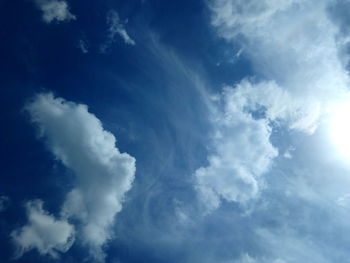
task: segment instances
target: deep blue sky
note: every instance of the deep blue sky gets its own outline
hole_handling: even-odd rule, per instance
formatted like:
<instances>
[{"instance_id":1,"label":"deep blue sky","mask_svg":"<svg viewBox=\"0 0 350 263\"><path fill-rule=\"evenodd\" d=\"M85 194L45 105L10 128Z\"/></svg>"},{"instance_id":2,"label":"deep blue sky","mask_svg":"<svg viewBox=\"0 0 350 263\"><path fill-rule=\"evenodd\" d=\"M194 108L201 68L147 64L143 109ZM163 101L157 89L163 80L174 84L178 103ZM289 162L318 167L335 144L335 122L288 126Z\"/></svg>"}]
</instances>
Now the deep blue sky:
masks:
<instances>
[{"instance_id":1,"label":"deep blue sky","mask_svg":"<svg viewBox=\"0 0 350 263\"><path fill-rule=\"evenodd\" d=\"M62 215L68 194L73 188L83 189L84 176L54 150L61 134L70 129L70 115L59 121L63 123L50 131L55 114L46 120L34 118L47 114L45 110L33 107L40 104L38 94L53 94L54 102L64 98L63 104L72 110L72 121L78 121L80 115L73 116L78 104L88 105L87 125L67 138L84 137L93 113L104 129L116 137L116 148L136 159L136 172L132 187L117 201L122 203L121 211L115 212L114 223L108 223L108 238L100 247L105 254L104 262L119 263L145 262L238 263L349 262L350 206L349 155L332 141L340 140L345 145L350 142L338 130L350 131L345 124L347 112L342 103L348 104L348 27L349 4L347 0L321 1L306 0L277 3L273 1L189 0L172 1L152 0L108 1L0 0L0 140L0 262L66 262L98 262L81 232L86 222L78 217ZM56 259L33 244L27 248L13 236L27 224L30 211L25 208L30 200L43 200L45 215L74 226L75 243ZM66 3L74 19L44 21L42 7L55 2ZM92 218L99 218L94 212L93 197L86 194L86 211ZM112 34L108 18L117 13L118 29ZM118 30L123 30L135 44L130 44ZM16 247L27 251L15 259ZM62 148L68 156L71 150L65 143Z\"/></svg>"}]
</instances>

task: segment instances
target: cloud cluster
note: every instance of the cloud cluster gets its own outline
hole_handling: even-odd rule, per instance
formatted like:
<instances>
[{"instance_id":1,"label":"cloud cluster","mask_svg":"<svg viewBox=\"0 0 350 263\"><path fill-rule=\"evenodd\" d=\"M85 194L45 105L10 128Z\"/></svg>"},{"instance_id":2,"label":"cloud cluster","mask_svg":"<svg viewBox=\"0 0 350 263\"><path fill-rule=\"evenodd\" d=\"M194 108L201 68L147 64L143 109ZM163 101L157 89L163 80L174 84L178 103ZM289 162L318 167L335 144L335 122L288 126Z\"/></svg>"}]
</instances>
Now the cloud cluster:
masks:
<instances>
[{"instance_id":1,"label":"cloud cluster","mask_svg":"<svg viewBox=\"0 0 350 263\"><path fill-rule=\"evenodd\" d=\"M265 81L255 82L245 79L233 87L226 86L221 94L215 97L214 103L217 108L213 113L213 119L214 135L211 141L211 152L208 158L208 166L199 168L195 173L197 191L209 210L217 208L220 204L221 199L234 202L245 203L253 198L257 197L263 184L263 180L259 180L262 174L268 172L274 158L278 156L278 150L271 144L270 139L273 126L277 123L283 123L291 129L297 129L309 132L314 130L320 107L311 103L307 104L300 100L293 100L291 94L272 81Z\"/></svg>"},{"instance_id":2,"label":"cloud cluster","mask_svg":"<svg viewBox=\"0 0 350 263\"><path fill-rule=\"evenodd\" d=\"M110 132L104 130L100 121L93 114L89 113L86 105L66 101L61 98L55 98L51 93L37 95L33 101L26 107L31 116L32 121L39 127L40 136L45 138L48 149L53 153L56 159L60 161L75 174L76 187L68 193L61 211L61 217L67 220L73 220L78 223L75 228L80 242L89 248L92 256L98 260L103 260L104 256L102 247L113 235L111 228L116 215L122 208L122 204L125 193L131 188L135 173L135 159L126 153L122 153L115 147L116 139ZM20 246L23 242L18 242Z\"/></svg>"},{"instance_id":3,"label":"cloud cluster","mask_svg":"<svg viewBox=\"0 0 350 263\"><path fill-rule=\"evenodd\" d=\"M72 14L69 10L67 2L63 0L34 0L34 1L37 6L42 12L42 17L45 23L50 23L54 21L60 22L74 20L76 19L75 15Z\"/></svg>"},{"instance_id":4,"label":"cloud cluster","mask_svg":"<svg viewBox=\"0 0 350 263\"><path fill-rule=\"evenodd\" d=\"M270 144L270 137L273 125L277 123L289 129L294 129L311 134L316 130L320 118L329 111L335 101L339 100L346 94L349 81L345 66L339 58L342 42L338 40L338 29L330 20L327 11L329 0L320 2L299 0L280 1L270 0L256 1L213 0L209 3L212 14L212 24L220 36L232 43L239 43L244 51L245 56L249 58L256 74L261 81L244 80L231 88L226 87L220 96L220 100L224 101L224 111L215 111L216 119L212 122L216 133L211 142L212 147L208 157L208 166L199 168L195 173L196 187L202 200L214 208L219 206L220 199L243 203L258 195L259 185L257 178L268 170L278 151Z\"/></svg>"},{"instance_id":5,"label":"cloud cluster","mask_svg":"<svg viewBox=\"0 0 350 263\"><path fill-rule=\"evenodd\" d=\"M208 158L208 166L199 168L195 173L197 191L209 210L215 209L219 206L221 198L230 201L244 203L257 196L259 191L259 185L258 181L260 176L267 171L270 166L272 159L277 156L278 152L272 145L269 140L271 132L269 121L263 118L255 118L253 115L254 107L266 105L251 104L245 92L252 86L249 82L244 82L234 89L230 88L225 88L219 99L223 102L223 112L218 112L214 117L215 134L212 140L213 148L213 152ZM266 87L270 87L267 83Z\"/></svg>"},{"instance_id":6,"label":"cloud cluster","mask_svg":"<svg viewBox=\"0 0 350 263\"><path fill-rule=\"evenodd\" d=\"M269 0L257 1L253 0L249 1L214 0L211 5L212 15L212 25L216 28L219 35L228 41L239 43L243 46L245 55L250 59L257 75L267 80L273 80L286 92L290 94L290 103L295 104L295 100L304 105L313 104L314 106L303 109L303 114L315 115L315 107L320 107L319 114L309 119L316 125L318 120L327 106L327 102L345 94L349 81L345 67L339 56L344 44L339 37L339 30L330 19L327 10L331 1L313 1L297 0L279 1ZM312 126L310 122L305 128Z\"/></svg>"}]
</instances>

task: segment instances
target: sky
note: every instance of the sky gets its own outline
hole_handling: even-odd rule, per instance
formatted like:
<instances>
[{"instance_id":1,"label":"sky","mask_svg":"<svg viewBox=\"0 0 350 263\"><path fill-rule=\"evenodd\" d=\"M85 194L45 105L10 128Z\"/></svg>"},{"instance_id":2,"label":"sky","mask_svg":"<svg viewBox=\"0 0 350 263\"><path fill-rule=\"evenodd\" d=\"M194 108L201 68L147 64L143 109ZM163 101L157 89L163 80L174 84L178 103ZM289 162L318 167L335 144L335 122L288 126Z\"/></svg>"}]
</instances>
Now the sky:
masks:
<instances>
[{"instance_id":1,"label":"sky","mask_svg":"<svg viewBox=\"0 0 350 263\"><path fill-rule=\"evenodd\" d=\"M186 0L173 1L151 0L105 0L101 1L65 0L1 0L0 8L0 156L0 263L74 263L78 262L97 263L319 263L350 262L350 80L349 75L350 43L350 0Z\"/></svg>"}]
</instances>

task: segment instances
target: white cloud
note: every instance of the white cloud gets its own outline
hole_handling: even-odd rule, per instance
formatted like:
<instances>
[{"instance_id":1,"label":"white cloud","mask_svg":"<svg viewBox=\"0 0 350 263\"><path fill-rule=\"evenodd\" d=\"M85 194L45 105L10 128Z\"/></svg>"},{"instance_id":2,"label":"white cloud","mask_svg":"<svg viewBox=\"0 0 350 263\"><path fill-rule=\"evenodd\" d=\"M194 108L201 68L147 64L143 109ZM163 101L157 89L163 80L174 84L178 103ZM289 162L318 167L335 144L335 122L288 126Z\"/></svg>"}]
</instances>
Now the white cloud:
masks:
<instances>
[{"instance_id":1,"label":"white cloud","mask_svg":"<svg viewBox=\"0 0 350 263\"><path fill-rule=\"evenodd\" d=\"M240 43L245 54L250 60L256 74L262 81L243 80L233 88L226 88L220 98L224 103L225 111L218 111L213 126L217 134L211 141L212 146L208 158L209 166L199 168L195 173L197 189L203 201L213 209L219 206L221 199L243 203L257 196L260 188L259 177L267 172L277 151L270 143L271 128L275 124L312 134L318 126L321 117L328 113L333 104L346 95L349 82L345 66L339 58L342 42L338 40L338 30L329 19L327 12L328 1L318 1L292 0L287 1L265 0L236 1L228 0L212 0L210 4L212 15L212 24L217 30L218 34L229 42ZM249 113L260 111L261 116L255 118Z\"/></svg>"},{"instance_id":2,"label":"white cloud","mask_svg":"<svg viewBox=\"0 0 350 263\"><path fill-rule=\"evenodd\" d=\"M350 194L346 194L340 197L336 200L336 204L344 208L348 208L350 205Z\"/></svg>"},{"instance_id":3,"label":"white cloud","mask_svg":"<svg viewBox=\"0 0 350 263\"><path fill-rule=\"evenodd\" d=\"M115 147L116 139L110 132L104 130L100 121L93 114L89 113L86 105L66 101L61 98L54 98L52 94L39 94L27 107L33 122L39 126L41 136L45 138L49 149L64 165L75 173L77 185L67 196L61 212L62 218L74 219L79 222L76 228L81 242L90 248L91 254L98 260L102 260L104 256L102 247L113 235L112 226L115 216L122 208L122 204L125 193L131 188L135 172L135 159L126 153L122 153Z\"/></svg>"},{"instance_id":4,"label":"white cloud","mask_svg":"<svg viewBox=\"0 0 350 263\"><path fill-rule=\"evenodd\" d=\"M283 154L283 157L287 159L292 159L294 155L294 151L297 149L293 146L290 146L286 149L285 150Z\"/></svg>"},{"instance_id":5,"label":"white cloud","mask_svg":"<svg viewBox=\"0 0 350 263\"><path fill-rule=\"evenodd\" d=\"M255 83L245 79L233 87L225 87L223 93L217 97L216 108L213 112L213 125L215 133L211 141L212 146L208 158L208 166L199 168L195 173L196 183L195 187L199 194L201 199L209 211L219 207L221 199L233 202L245 203L258 196L263 184L261 177L264 173L268 172L273 160L278 154L278 150L271 144L270 139L273 123L283 123L293 129L298 129L310 132L314 130L319 113L319 107L311 102L306 104L302 99L293 100L291 94L272 81L263 81ZM220 105L223 105L223 111L219 110Z\"/></svg>"},{"instance_id":6,"label":"white cloud","mask_svg":"<svg viewBox=\"0 0 350 263\"><path fill-rule=\"evenodd\" d=\"M76 19L76 16L72 14L69 10L69 8L67 2L63 0L34 0L38 8L42 11L43 15L43 19L46 23L50 23L56 20L58 22L74 20Z\"/></svg>"},{"instance_id":7,"label":"white cloud","mask_svg":"<svg viewBox=\"0 0 350 263\"><path fill-rule=\"evenodd\" d=\"M125 28L125 23L121 22L119 16L117 12L112 10L108 13L107 17L108 33L106 42L100 47L101 52L105 52L115 40L115 37L118 35L123 39L124 43L130 45L134 45L136 44L134 40L130 37Z\"/></svg>"},{"instance_id":8,"label":"white cloud","mask_svg":"<svg viewBox=\"0 0 350 263\"><path fill-rule=\"evenodd\" d=\"M256 105L251 104L245 93L248 82L243 82L234 89L230 88L226 88L221 96L222 103L224 108L223 112L218 112L214 117L215 135L212 139L213 148L213 152L208 158L209 165L198 169L195 173L197 191L209 210L217 208L220 204L220 199L222 198L228 201L239 202L244 203L257 196L259 192L259 177L269 169L272 159L278 155L277 151L270 142L271 128L267 119L253 117L252 113L255 109Z\"/></svg>"},{"instance_id":9,"label":"white cloud","mask_svg":"<svg viewBox=\"0 0 350 263\"><path fill-rule=\"evenodd\" d=\"M344 41L339 41L339 30L330 20L327 11L329 1L290 0L286 1L266 0L235 1L227 0L213 0L210 5L212 12L212 23L219 35L228 41L239 42L245 50L245 54L250 58L256 74L268 80L273 80L283 91L288 93L289 99L285 102L292 105L288 111L293 110L298 113L302 113L303 117L299 120L295 120L294 128L308 130L313 132L320 117L326 111L330 101L340 98L346 93L349 82L347 72L339 56Z\"/></svg>"},{"instance_id":10,"label":"white cloud","mask_svg":"<svg viewBox=\"0 0 350 263\"><path fill-rule=\"evenodd\" d=\"M32 249L37 249L41 255L47 254L55 258L59 256L58 252L65 252L70 248L74 241L74 227L64 219L55 219L55 217L47 212L43 208L43 202L39 200L27 202L26 206L28 219L28 223L21 228L12 232L11 235L14 242L17 247L17 252L16 257L20 257L24 253Z\"/></svg>"}]
</instances>

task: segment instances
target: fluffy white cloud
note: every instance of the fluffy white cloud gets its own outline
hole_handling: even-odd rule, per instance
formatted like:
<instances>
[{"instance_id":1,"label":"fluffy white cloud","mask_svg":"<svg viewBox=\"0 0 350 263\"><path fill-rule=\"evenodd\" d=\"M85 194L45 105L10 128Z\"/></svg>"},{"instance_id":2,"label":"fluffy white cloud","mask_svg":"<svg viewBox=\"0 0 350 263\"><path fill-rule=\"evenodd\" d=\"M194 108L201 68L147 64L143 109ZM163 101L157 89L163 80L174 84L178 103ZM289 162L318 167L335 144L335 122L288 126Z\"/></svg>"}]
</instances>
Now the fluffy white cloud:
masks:
<instances>
[{"instance_id":1,"label":"fluffy white cloud","mask_svg":"<svg viewBox=\"0 0 350 263\"><path fill-rule=\"evenodd\" d=\"M60 22L65 21L75 20L76 18L69 10L67 2L63 0L34 0L38 8L42 11L43 15L43 19L46 23L50 23L56 20L56 21Z\"/></svg>"},{"instance_id":2,"label":"fluffy white cloud","mask_svg":"<svg viewBox=\"0 0 350 263\"><path fill-rule=\"evenodd\" d=\"M125 44L131 45L135 45L135 41L130 37L125 28L125 26L123 22L121 22L119 16L117 12L112 10L108 13L107 17L108 33L106 42L100 47L101 52L105 52L114 41L115 41L115 37L118 35L122 38Z\"/></svg>"},{"instance_id":3,"label":"fluffy white cloud","mask_svg":"<svg viewBox=\"0 0 350 263\"><path fill-rule=\"evenodd\" d=\"M51 93L37 95L33 101L27 105L32 121L40 128L40 136L45 138L49 149L65 166L73 171L76 176L76 187L68 193L60 215L64 218L71 219L80 222L76 227L79 239L83 244L89 247L92 256L101 261L104 256L102 247L113 234L111 227L116 215L122 208L122 204L125 193L131 188L135 173L135 159L126 153L120 153L115 144L117 139L109 132L104 130L100 121L93 114L89 113L86 105L66 101L61 98L54 98Z\"/></svg>"},{"instance_id":4,"label":"fluffy white cloud","mask_svg":"<svg viewBox=\"0 0 350 263\"><path fill-rule=\"evenodd\" d=\"M16 257L20 257L24 253L32 249L37 249L41 255L48 254L55 258L59 256L58 252L65 252L70 248L74 241L74 227L64 219L55 219L55 217L47 212L43 208L43 202L39 200L27 202L26 206L28 219L28 223L20 229L13 231L11 235L15 244L17 247L17 252Z\"/></svg>"},{"instance_id":5,"label":"fluffy white cloud","mask_svg":"<svg viewBox=\"0 0 350 263\"><path fill-rule=\"evenodd\" d=\"M213 148L213 152L208 158L209 166L199 168L195 173L197 191L209 210L215 209L219 206L221 198L230 201L244 203L257 196L259 192L259 177L269 169L272 159L277 156L278 152L272 145L269 140L271 132L271 128L267 119L261 118L254 118L253 113L258 105L254 101L254 105L246 95L246 87L250 85L249 82L243 82L234 89L230 88L226 88L220 98L224 108L222 112L217 112L214 117L215 135L212 139Z\"/></svg>"}]
</instances>

